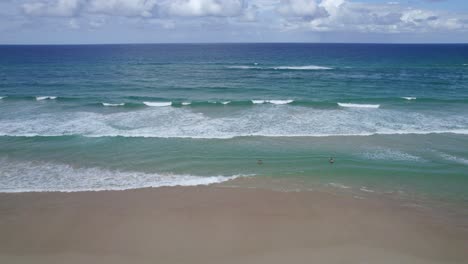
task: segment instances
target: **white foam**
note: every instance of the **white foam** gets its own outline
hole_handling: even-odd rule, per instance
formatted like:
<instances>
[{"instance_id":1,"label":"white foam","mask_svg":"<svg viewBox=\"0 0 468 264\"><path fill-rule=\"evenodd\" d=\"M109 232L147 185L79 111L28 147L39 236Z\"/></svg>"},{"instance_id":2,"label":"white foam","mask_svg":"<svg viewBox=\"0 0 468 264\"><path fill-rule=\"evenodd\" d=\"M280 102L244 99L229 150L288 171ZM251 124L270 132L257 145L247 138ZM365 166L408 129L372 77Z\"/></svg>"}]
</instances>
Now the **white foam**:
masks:
<instances>
[{"instance_id":1,"label":"white foam","mask_svg":"<svg viewBox=\"0 0 468 264\"><path fill-rule=\"evenodd\" d=\"M349 189L352 187L348 186L338 183L334 183L332 182L327 185L329 185L336 188L345 189Z\"/></svg>"},{"instance_id":2,"label":"white foam","mask_svg":"<svg viewBox=\"0 0 468 264\"><path fill-rule=\"evenodd\" d=\"M362 186L360 189L361 191L370 193L374 193L376 191L366 188L368 187Z\"/></svg>"},{"instance_id":3,"label":"white foam","mask_svg":"<svg viewBox=\"0 0 468 264\"><path fill-rule=\"evenodd\" d=\"M415 100L418 98L414 97L402 97L402 99L409 100Z\"/></svg>"},{"instance_id":4,"label":"white foam","mask_svg":"<svg viewBox=\"0 0 468 264\"><path fill-rule=\"evenodd\" d=\"M181 104L184 106L190 105L192 103L190 102L182 102Z\"/></svg>"},{"instance_id":5,"label":"white foam","mask_svg":"<svg viewBox=\"0 0 468 264\"><path fill-rule=\"evenodd\" d=\"M263 104L267 101L264 100L251 100L253 104Z\"/></svg>"},{"instance_id":6,"label":"white foam","mask_svg":"<svg viewBox=\"0 0 468 264\"><path fill-rule=\"evenodd\" d=\"M228 181L240 177L245 177L240 175L228 176L203 176L181 175L139 172L133 171L122 171L97 168L76 167L71 165L41 162L21 162L4 159L0 159L0 166L2 169L0 172L0 192L49 192L53 191L64 192L89 191L116 190L120 190L153 187L174 186L187 186L208 185Z\"/></svg>"},{"instance_id":7,"label":"white foam","mask_svg":"<svg viewBox=\"0 0 468 264\"><path fill-rule=\"evenodd\" d=\"M102 103L103 106L115 106L113 107L118 106L123 106L126 104L124 103Z\"/></svg>"},{"instance_id":8,"label":"white foam","mask_svg":"<svg viewBox=\"0 0 468 264\"><path fill-rule=\"evenodd\" d=\"M234 69L260 69L267 70L271 69L278 70L332 70L333 68L321 66L314 65L298 66L284 66L268 67L264 67L256 66L259 64L255 63L254 66L247 65L227 66L227 68Z\"/></svg>"},{"instance_id":9,"label":"white foam","mask_svg":"<svg viewBox=\"0 0 468 264\"><path fill-rule=\"evenodd\" d=\"M131 137L188 138L228 138L244 136L297 137L356 136L408 134L438 134L443 133L468 134L468 115L463 111L454 114L450 112L419 112L391 109L382 109L378 111L345 111L338 109L320 109L288 105L284 105L276 107L247 107L234 112L212 114L193 110L188 107L150 107L138 109L131 111L107 113L70 111L50 112L47 108L43 113L39 107L23 108L21 114L2 119L0 123L0 135L7 136L50 136L79 135L89 137L110 137L114 136Z\"/></svg>"},{"instance_id":10,"label":"white foam","mask_svg":"<svg viewBox=\"0 0 468 264\"><path fill-rule=\"evenodd\" d=\"M332 70L333 68L321 66L313 65L309 65L305 66L284 66L274 67L275 70Z\"/></svg>"},{"instance_id":11,"label":"white foam","mask_svg":"<svg viewBox=\"0 0 468 264\"><path fill-rule=\"evenodd\" d=\"M281 105L292 103L295 100L268 100L267 102L272 104Z\"/></svg>"},{"instance_id":12,"label":"white foam","mask_svg":"<svg viewBox=\"0 0 468 264\"><path fill-rule=\"evenodd\" d=\"M375 104L363 104L345 103L337 103L339 106L349 108L379 108L380 106L381 105Z\"/></svg>"},{"instance_id":13,"label":"white foam","mask_svg":"<svg viewBox=\"0 0 468 264\"><path fill-rule=\"evenodd\" d=\"M54 100L58 97L54 96L37 96L36 99L37 101L46 100Z\"/></svg>"},{"instance_id":14,"label":"white foam","mask_svg":"<svg viewBox=\"0 0 468 264\"><path fill-rule=\"evenodd\" d=\"M234 69L262 69L261 67L255 66L245 66L242 65L238 66L227 66L227 68Z\"/></svg>"},{"instance_id":15,"label":"white foam","mask_svg":"<svg viewBox=\"0 0 468 264\"><path fill-rule=\"evenodd\" d=\"M172 102L144 102L142 103L148 106L156 107L160 107L171 106L172 104Z\"/></svg>"},{"instance_id":16,"label":"white foam","mask_svg":"<svg viewBox=\"0 0 468 264\"><path fill-rule=\"evenodd\" d=\"M0 96L0 100L6 98L1 96Z\"/></svg>"},{"instance_id":17,"label":"white foam","mask_svg":"<svg viewBox=\"0 0 468 264\"><path fill-rule=\"evenodd\" d=\"M273 104L280 105L288 104L294 102L294 100L251 100L253 104L262 104L269 103Z\"/></svg>"},{"instance_id":18,"label":"white foam","mask_svg":"<svg viewBox=\"0 0 468 264\"><path fill-rule=\"evenodd\" d=\"M232 102L230 101L222 101L221 104L226 105Z\"/></svg>"},{"instance_id":19,"label":"white foam","mask_svg":"<svg viewBox=\"0 0 468 264\"><path fill-rule=\"evenodd\" d=\"M440 156L445 159L449 161L450 161L464 165L468 165L468 159L460 157L459 157L445 153L439 153Z\"/></svg>"},{"instance_id":20,"label":"white foam","mask_svg":"<svg viewBox=\"0 0 468 264\"><path fill-rule=\"evenodd\" d=\"M422 158L399 150L390 149L386 148L379 148L377 149L371 150L364 153L363 154L364 157L370 160L379 160L400 161L424 161Z\"/></svg>"}]
</instances>

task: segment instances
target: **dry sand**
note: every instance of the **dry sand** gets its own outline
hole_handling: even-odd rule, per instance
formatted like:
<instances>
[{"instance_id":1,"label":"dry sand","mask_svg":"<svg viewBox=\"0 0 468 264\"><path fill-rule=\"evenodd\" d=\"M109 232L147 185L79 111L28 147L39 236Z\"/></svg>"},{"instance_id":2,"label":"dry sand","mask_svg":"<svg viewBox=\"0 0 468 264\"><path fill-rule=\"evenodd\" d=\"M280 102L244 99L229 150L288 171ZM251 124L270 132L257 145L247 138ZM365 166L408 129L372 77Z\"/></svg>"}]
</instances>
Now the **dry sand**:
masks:
<instances>
[{"instance_id":1,"label":"dry sand","mask_svg":"<svg viewBox=\"0 0 468 264\"><path fill-rule=\"evenodd\" d=\"M118 191L70 193L38 193L0 194L0 263L204 263L269 263L347 263L468 263L468 231L460 227L444 224L429 214L381 200L359 199L316 191L312 192L280 192L257 189L210 187L179 187Z\"/></svg>"}]
</instances>

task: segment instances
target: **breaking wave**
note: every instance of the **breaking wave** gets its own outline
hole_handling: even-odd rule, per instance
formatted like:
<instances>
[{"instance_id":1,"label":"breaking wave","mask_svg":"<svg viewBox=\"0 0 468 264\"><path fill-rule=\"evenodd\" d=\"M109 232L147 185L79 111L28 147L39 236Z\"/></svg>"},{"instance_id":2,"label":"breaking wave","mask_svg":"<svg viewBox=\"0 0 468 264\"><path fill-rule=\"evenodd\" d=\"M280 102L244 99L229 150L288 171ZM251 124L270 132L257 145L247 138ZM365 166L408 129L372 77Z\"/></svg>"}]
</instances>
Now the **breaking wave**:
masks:
<instances>
[{"instance_id":1,"label":"breaking wave","mask_svg":"<svg viewBox=\"0 0 468 264\"><path fill-rule=\"evenodd\" d=\"M123 106L126 104L124 103L102 103L103 106Z\"/></svg>"},{"instance_id":2,"label":"breaking wave","mask_svg":"<svg viewBox=\"0 0 468 264\"><path fill-rule=\"evenodd\" d=\"M144 102L142 103L148 106L159 107L171 106L172 104L172 102Z\"/></svg>"},{"instance_id":3,"label":"breaking wave","mask_svg":"<svg viewBox=\"0 0 468 264\"><path fill-rule=\"evenodd\" d=\"M299 66L260 66L254 65L256 66L242 65L239 65L235 66L227 66L227 68L232 69L241 69L246 70L250 69L263 70L300 70L304 71L309 70L331 70L334 68L329 67L313 65Z\"/></svg>"},{"instance_id":4,"label":"breaking wave","mask_svg":"<svg viewBox=\"0 0 468 264\"><path fill-rule=\"evenodd\" d=\"M289 104L295 101L293 100L252 100L250 101L254 104L263 104L267 103L279 105Z\"/></svg>"},{"instance_id":5,"label":"breaking wave","mask_svg":"<svg viewBox=\"0 0 468 264\"><path fill-rule=\"evenodd\" d=\"M468 118L462 111L457 115L450 114L449 118L444 114L433 112L412 112L388 109L382 109L378 111L346 111L338 108L334 109L319 109L288 105L281 107L250 107L238 110L234 113L199 112L190 108L180 107L159 107L141 108L137 110L107 113L78 111L54 112L39 112L33 107L29 110L23 109L22 115L3 117L0 126L0 135L7 136L58 136L77 135L89 137L99 137L120 136L124 137L199 138L227 138L247 136L291 137L304 136L320 137L327 136L365 136L379 134L420 134L445 133L468 134Z\"/></svg>"},{"instance_id":6,"label":"breaking wave","mask_svg":"<svg viewBox=\"0 0 468 264\"><path fill-rule=\"evenodd\" d=\"M4 159L0 159L0 166L2 169L0 172L0 192L66 192L89 191L116 190L122 190L152 187L175 186L187 186L208 185L228 181L240 177L244 177L241 175L227 176L204 176L182 175L151 173L128 171L122 171L99 168L91 168L75 167L71 165L41 162L20 162Z\"/></svg>"},{"instance_id":7,"label":"breaking wave","mask_svg":"<svg viewBox=\"0 0 468 264\"><path fill-rule=\"evenodd\" d=\"M363 104L345 103L337 103L338 105L342 107L353 108L378 108L381 106L378 104Z\"/></svg>"},{"instance_id":8,"label":"breaking wave","mask_svg":"<svg viewBox=\"0 0 468 264\"><path fill-rule=\"evenodd\" d=\"M58 97L56 96L37 96L36 99L37 101L46 100L54 100Z\"/></svg>"}]
</instances>

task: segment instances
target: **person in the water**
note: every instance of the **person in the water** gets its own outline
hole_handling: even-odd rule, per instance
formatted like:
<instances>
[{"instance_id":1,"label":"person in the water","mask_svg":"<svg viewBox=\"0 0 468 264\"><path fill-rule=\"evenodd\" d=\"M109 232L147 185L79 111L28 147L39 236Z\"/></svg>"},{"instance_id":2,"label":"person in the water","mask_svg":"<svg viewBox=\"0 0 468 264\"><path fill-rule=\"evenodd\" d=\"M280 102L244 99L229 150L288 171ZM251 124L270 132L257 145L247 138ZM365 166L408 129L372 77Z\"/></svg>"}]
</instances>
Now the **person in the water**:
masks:
<instances>
[{"instance_id":1,"label":"person in the water","mask_svg":"<svg viewBox=\"0 0 468 264\"><path fill-rule=\"evenodd\" d=\"M330 164L334 164L335 160L333 157L330 157L329 162Z\"/></svg>"}]
</instances>

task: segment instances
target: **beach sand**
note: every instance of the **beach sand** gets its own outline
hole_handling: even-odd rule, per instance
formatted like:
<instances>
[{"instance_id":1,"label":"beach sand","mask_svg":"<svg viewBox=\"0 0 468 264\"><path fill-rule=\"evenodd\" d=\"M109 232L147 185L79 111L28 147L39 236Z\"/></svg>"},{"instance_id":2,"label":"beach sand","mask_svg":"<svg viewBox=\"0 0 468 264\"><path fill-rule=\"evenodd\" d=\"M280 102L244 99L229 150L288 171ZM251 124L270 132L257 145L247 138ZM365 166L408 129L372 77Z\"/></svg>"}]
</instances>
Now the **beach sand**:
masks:
<instances>
[{"instance_id":1,"label":"beach sand","mask_svg":"<svg viewBox=\"0 0 468 264\"><path fill-rule=\"evenodd\" d=\"M241 188L229 188L218 185L200 187L173 187L120 191L65 193L34 193L0 194L0 263L204 263L290 263L468 263L468 232L464 228L448 224L427 212L423 212L380 199L355 199L351 196L337 195L319 191L299 192L281 192L261 189Z\"/></svg>"}]
</instances>

